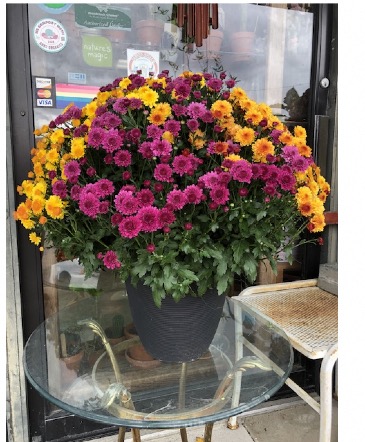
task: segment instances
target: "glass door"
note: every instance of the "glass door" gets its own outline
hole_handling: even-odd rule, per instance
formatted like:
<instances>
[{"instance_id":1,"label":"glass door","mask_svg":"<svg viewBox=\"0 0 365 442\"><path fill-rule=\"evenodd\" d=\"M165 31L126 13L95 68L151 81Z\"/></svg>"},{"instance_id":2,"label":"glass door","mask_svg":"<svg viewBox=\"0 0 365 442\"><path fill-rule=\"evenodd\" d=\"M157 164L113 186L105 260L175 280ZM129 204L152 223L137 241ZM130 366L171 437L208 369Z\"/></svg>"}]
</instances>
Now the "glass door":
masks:
<instances>
[{"instance_id":1,"label":"glass door","mask_svg":"<svg viewBox=\"0 0 365 442\"><path fill-rule=\"evenodd\" d=\"M26 114L21 116L16 108L12 109L12 124L15 170L15 187L25 179L30 168L30 150L39 140L33 137L33 130L49 123L71 102L81 108L95 96L100 86L110 83L116 78L141 70L143 75L153 75L165 69L175 76L186 70L219 73L223 71L239 80L239 84L253 100L268 103L278 117L291 128L300 124L307 129L309 145L314 139L314 114L319 112L315 103L323 102L314 81L327 60L317 56L321 45L321 53L328 49L328 37L318 40L321 30L318 20L328 20L329 10L323 5L301 4L219 4L219 28L212 31L201 47L196 47L194 42L183 41L183 32L176 24L175 10L172 4L36 4L8 5L8 74L9 96L12 101L23 102ZM126 301L125 289L113 276L97 273L87 280L77 259L65 261L60 250L48 249L40 255L29 242L24 232L19 229L19 253L23 303L25 314L24 322L25 340L42 319L80 298L89 298L93 300L91 315L96 317L106 329L115 325L122 329L131 319L117 317L118 305ZM31 436L50 441L72 440L83 436L108 431L118 431L72 417L42 400L30 389L30 405ZM54 331L61 352L68 356L72 350L67 344L67 337L72 335L72 327L65 322ZM85 351L84 358L90 356L96 344L91 333L84 336L83 342L78 343ZM293 269L299 276L303 266L303 256L298 256ZM23 23L23 34L19 32L19 22ZM281 256L283 269L286 265L285 256Z\"/></svg>"}]
</instances>

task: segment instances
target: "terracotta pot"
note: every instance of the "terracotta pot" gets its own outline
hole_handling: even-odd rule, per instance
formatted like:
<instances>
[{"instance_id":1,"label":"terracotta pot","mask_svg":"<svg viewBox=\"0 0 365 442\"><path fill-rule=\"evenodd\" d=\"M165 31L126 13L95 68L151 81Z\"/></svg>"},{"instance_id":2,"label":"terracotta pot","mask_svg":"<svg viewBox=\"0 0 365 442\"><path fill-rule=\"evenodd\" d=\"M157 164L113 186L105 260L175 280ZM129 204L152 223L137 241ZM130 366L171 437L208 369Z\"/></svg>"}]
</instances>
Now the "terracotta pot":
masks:
<instances>
[{"instance_id":1,"label":"terracotta pot","mask_svg":"<svg viewBox=\"0 0 365 442\"><path fill-rule=\"evenodd\" d=\"M245 61L250 59L252 55L252 49L254 40L255 32L247 32L243 31L232 34L230 39L232 52L233 52L233 61Z\"/></svg>"},{"instance_id":2,"label":"terracotta pot","mask_svg":"<svg viewBox=\"0 0 365 442\"><path fill-rule=\"evenodd\" d=\"M141 20L136 23L135 26L137 37L138 42L147 46L160 46L163 33L164 29L164 23L159 20Z\"/></svg>"},{"instance_id":3,"label":"terracotta pot","mask_svg":"<svg viewBox=\"0 0 365 442\"><path fill-rule=\"evenodd\" d=\"M63 358L60 358L61 365L61 369L62 381L63 385L68 385L72 383L77 377L84 354L83 350L78 353L74 355Z\"/></svg>"},{"instance_id":4,"label":"terracotta pot","mask_svg":"<svg viewBox=\"0 0 365 442\"><path fill-rule=\"evenodd\" d=\"M209 34L207 38L202 40L202 46L198 49L202 52L207 52L207 58L212 58L216 56L219 51L220 51L224 35L223 32L217 29L211 29Z\"/></svg>"},{"instance_id":5,"label":"terracotta pot","mask_svg":"<svg viewBox=\"0 0 365 442\"><path fill-rule=\"evenodd\" d=\"M154 360L153 356L152 356L147 352L142 344L138 344L132 346L128 348L128 355L130 359L133 359L137 361L152 361ZM130 323L125 326L124 331L125 337L127 340L135 337L139 335L138 334L133 323Z\"/></svg>"}]
</instances>

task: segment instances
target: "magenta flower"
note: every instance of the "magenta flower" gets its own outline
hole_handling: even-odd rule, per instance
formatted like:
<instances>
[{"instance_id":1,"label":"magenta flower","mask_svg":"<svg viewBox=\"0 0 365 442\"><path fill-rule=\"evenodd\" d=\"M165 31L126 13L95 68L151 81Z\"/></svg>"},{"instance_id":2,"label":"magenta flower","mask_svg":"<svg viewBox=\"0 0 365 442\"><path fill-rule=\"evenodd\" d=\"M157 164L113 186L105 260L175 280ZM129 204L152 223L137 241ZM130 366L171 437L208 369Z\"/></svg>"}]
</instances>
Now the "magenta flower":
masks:
<instances>
[{"instance_id":1,"label":"magenta flower","mask_svg":"<svg viewBox=\"0 0 365 442\"><path fill-rule=\"evenodd\" d=\"M150 159L153 157L153 153L151 147L152 142L144 142L139 146L138 151L144 159Z\"/></svg>"},{"instance_id":2,"label":"magenta flower","mask_svg":"<svg viewBox=\"0 0 365 442\"><path fill-rule=\"evenodd\" d=\"M280 185L283 190L291 191L295 188L296 182L295 178L291 172L287 171L281 171L281 172L278 177L278 181Z\"/></svg>"},{"instance_id":3,"label":"magenta flower","mask_svg":"<svg viewBox=\"0 0 365 442\"><path fill-rule=\"evenodd\" d=\"M156 248L154 244L150 243L152 244L148 244L146 248L146 249L149 253L153 253L154 252Z\"/></svg>"},{"instance_id":4,"label":"magenta flower","mask_svg":"<svg viewBox=\"0 0 365 442\"><path fill-rule=\"evenodd\" d=\"M58 180L54 182L52 186L52 192L53 194L58 196L62 199L65 199L67 196L67 188L66 183L62 180Z\"/></svg>"},{"instance_id":5,"label":"magenta flower","mask_svg":"<svg viewBox=\"0 0 365 442\"><path fill-rule=\"evenodd\" d=\"M181 176L187 173L191 167L191 162L189 157L182 155L176 155L172 163L172 165L174 173L176 173Z\"/></svg>"},{"instance_id":6,"label":"magenta flower","mask_svg":"<svg viewBox=\"0 0 365 442\"><path fill-rule=\"evenodd\" d=\"M171 143L166 140L156 140L151 143L151 148L153 155L159 157L170 154L172 150L172 146Z\"/></svg>"},{"instance_id":7,"label":"magenta flower","mask_svg":"<svg viewBox=\"0 0 365 442\"><path fill-rule=\"evenodd\" d=\"M165 207L159 211L159 217L160 225L165 226L172 224L176 219L176 217L173 211Z\"/></svg>"},{"instance_id":8,"label":"magenta flower","mask_svg":"<svg viewBox=\"0 0 365 442\"><path fill-rule=\"evenodd\" d=\"M179 210L183 208L186 204L187 202L187 198L183 191L176 189L177 190L173 190L167 194L166 201L170 204L174 211L175 210Z\"/></svg>"},{"instance_id":9,"label":"magenta flower","mask_svg":"<svg viewBox=\"0 0 365 442\"><path fill-rule=\"evenodd\" d=\"M83 213L92 218L96 218L99 213L99 200L92 192L86 191L85 193L84 189L80 192L79 205L80 209Z\"/></svg>"},{"instance_id":10,"label":"magenta flower","mask_svg":"<svg viewBox=\"0 0 365 442\"><path fill-rule=\"evenodd\" d=\"M88 137L88 144L93 147L100 147L103 142L104 138L104 130L100 127L92 127L89 132Z\"/></svg>"},{"instance_id":11,"label":"magenta flower","mask_svg":"<svg viewBox=\"0 0 365 442\"><path fill-rule=\"evenodd\" d=\"M147 134L148 138L157 139L161 138L163 131L160 127L151 124L147 126Z\"/></svg>"},{"instance_id":12,"label":"magenta flower","mask_svg":"<svg viewBox=\"0 0 365 442\"><path fill-rule=\"evenodd\" d=\"M113 270L121 267L121 264L115 251L110 250L106 252L103 258L103 264L104 264L106 268Z\"/></svg>"},{"instance_id":13,"label":"magenta flower","mask_svg":"<svg viewBox=\"0 0 365 442\"><path fill-rule=\"evenodd\" d=\"M126 218L123 218L119 225L118 229L121 236L127 238L132 238L137 237L140 232L141 228L141 221L138 217L134 216L130 216Z\"/></svg>"},{"instance_id":14,"label":"magenta flower","mask_svg":"<svg viewBox=\"0 0 365 442\"><path fill-rule=\"evenodd\" d=\"M76 182L81 172L80 166L77 160L72 160L68 162L67 162L64 167L64 173L69 180L77 179L76 180Z\"/></svg>"},{"instance_id":15,"label":"magenta flower","mask_svg":"<svg viewBox=\"0 0 365 442\"><path fill-rule=\"evenodd\" d=\"M191 186L187 186L184 192L187 199L188 203L193 204L199 204L202 200L203 197L203 193L201 189L196 185L189 185Z\"/></svg>"},{"instance_id":16,"label":"magenta flower","mask_svg":"<svg viewBox=\"0 0 365 442\"><path fill-rule=\"evenodd\" d=\"M115 151L119 149L121 147L122 143L122 139L120 135L119 134L117 129L110 129L112 130L105 131L104 134L102 145L105 150L110 153Z\"/></svg>"},{"instance_id":17,"label":"magenta flower","mask_svg":"<svg viewBox=\"0 0 365 442\"><path fill-rule=\"evenodd\" d=\"M231 168L230 171L234 179L240 182L244 182L248 183L251 181L252 175L251 165L248 161L244 160L235 161Z\"/></svg>"},{"instance_id":18,"label":"magenta flower","mask_svg":"<svg viewBox=\"0 0 365 442\"><path fill-rule=\"evenodd\" d=\"M95 189L95 195L99 197L99 198L103 198L113 193L115 189L113 182L111 180L104 178L103 178L96 182L94 187Z\"/></svg>"},{"instance_id":19,"label":"magenta flower","mask_svg":"<svg viewBox=\"0 0 365 442\"><path fill-rule=\"evenodd\" d=\"M201 118L202 114L203 116L207 110L206 106L202 103L192 102L187 107L187 113L190 117L194 119Z\"/></svg>"},{"instance_id":20,"label":"magenta flower","mask_svg":"<svg viewBox=\"0 0 365 442\"><path fill-rule=\"evenodd\" d=\"M158 208L151 206L147 206L149 207L143 207L139 210L137 215L136 215L141 222L141 230L147 232L153 232L157 230L162 227L160 223L159 212Z\"/></svg>"},{"instance_id":21,"label":"magenta flower","mask_svg":"<svg viewBox=\"0 0 365 442\"><path fill-rule=\"evenodd\" d=\"M126 167L130 166L132 161L132 156L130 152L126 150L122 149L122 150L117 151L114 156L114 162L117 166L121 166Z\"/></svg>"},{"instance_id":22,"label":"magenta flower","mask_svg":"<svg viewBox=\"0 0 365 442\"><path fill-rule=\"evenodd\" d=\"M213 202L220 205L226 204L228 202L230 194L229 195L229 190L225 187L219 186L215 186L214 188L210 190L210 196Z\"/></svg>"},{"instance_id":23,"label":"magenta flower","mask_svg":"<svg viewBox=\"0 0 365 442\"><path fill-rule=\"evenodd\" d=\"M120 190L119 192L114 199L115 207L119 212L125 215L131 215L135 214L138 210L140 206L138 199L134 196L132 192L123 190Z\"/></svg>"},{"instance_id":24,"label":"magenta flower","mask_svg":"<svg viewBox=\"0 0 365 442\"><path fill-rule=\"evenodd\" d=\"M145 207L150 206L154 203L154 194L148 189L143 189L137 193L136 196L137 199L141 207Z\"/></svg>"},{"instance_id":25,"label":"magenta flower","mask_svg":"<svg viewBox=\"0 0 365 442\"><path fill-rule=\"evenodd\" d=\"M164 125L164 129L167 131L171 132L174 136L178 136L179 133L181 129L181 125L179 121L173 120L167 120Z\"/></svg>"},{"instance_id":26,"label":"magenta flower","mask_svg":"<svg viewBox=\"0 0 365 442\"><path fill-rule=\"evenodd\" d=\"M165 164L159 164L155 167L154 174L154 178L157 180L164 182L170 182L172 177L173 171L169 165Z\"/></svg>"},{"instance_id":27,"label":"magenta flower","mask_svg":"<svg viewBox=\"0 0 365 442\"><path fill-rule=\"evenodd\" d=\"M105 112L101 117L100 119L101 123L104 127L108 129L117 127L118 126L121 124L121 118L116 115L115 113L109 112Z\"/></svg>"}]
</instances>

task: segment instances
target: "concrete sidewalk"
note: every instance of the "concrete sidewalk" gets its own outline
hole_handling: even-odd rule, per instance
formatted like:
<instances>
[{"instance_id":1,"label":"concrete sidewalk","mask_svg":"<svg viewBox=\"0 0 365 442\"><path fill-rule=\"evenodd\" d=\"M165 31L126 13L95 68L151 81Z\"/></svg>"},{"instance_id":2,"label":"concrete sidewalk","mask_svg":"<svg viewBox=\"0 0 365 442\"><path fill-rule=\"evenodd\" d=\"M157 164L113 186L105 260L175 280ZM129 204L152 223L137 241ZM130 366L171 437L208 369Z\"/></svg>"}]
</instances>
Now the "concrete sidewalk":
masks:
<instances>
[{"instance_id":1,"label":"concrete sidewalk","mask_svg":"<svg viewBox=\"0 0 365 442\"><path fill-rule=\"evenodd\" d=\"M319 442L319 415L312 408L299 398L290 398L266 403L239 416L238 420L239 426L236 430L227 429L227 420L216 422L213 428L212 442ZM141 430L141 440L152 442L181 442L180 432L177 428L170 430ZM188 442L203 442L204 426L187 428ZM337 400L333 400L332 436L331 442L338 442L338 413ZM117 436L110 436L100 439L95 439L95 442L117 442ZM134 442L129 432L125 437L125 442Z\"/></svg>"}]
</instances>

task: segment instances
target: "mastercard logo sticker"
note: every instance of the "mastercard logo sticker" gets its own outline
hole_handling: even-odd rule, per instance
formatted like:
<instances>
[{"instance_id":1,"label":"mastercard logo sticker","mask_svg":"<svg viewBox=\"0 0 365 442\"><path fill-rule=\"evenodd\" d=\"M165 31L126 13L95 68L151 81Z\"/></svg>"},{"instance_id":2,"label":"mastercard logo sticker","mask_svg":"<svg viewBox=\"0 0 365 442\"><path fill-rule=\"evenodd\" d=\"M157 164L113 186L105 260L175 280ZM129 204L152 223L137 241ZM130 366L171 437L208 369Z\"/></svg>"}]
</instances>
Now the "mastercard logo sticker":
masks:
<instances>
[{"instance_id":1,"label":"mastercard logo sticker","mask_svg":"<svg viewBox=\"0 0 365 442\"><path fill-rule=\"evenodd\" d=\"M40 98L50 98L51 96L52 95L50 90L45 89L41 89L37 91L37 96Z\"/></svg>"}]
</instances>

